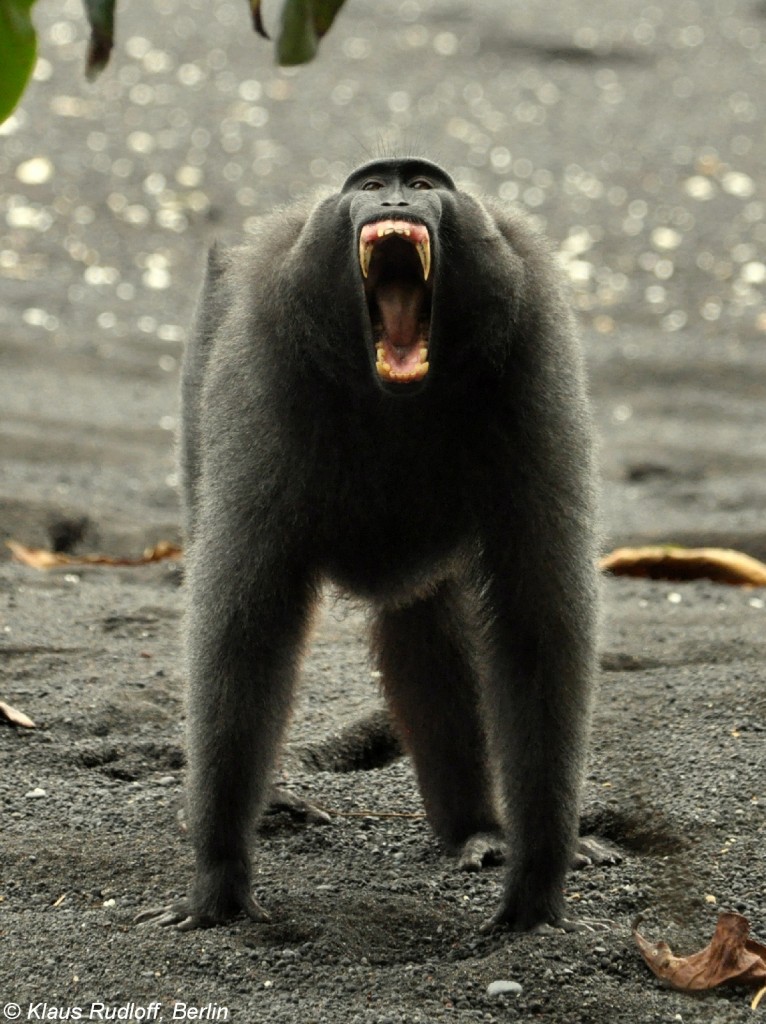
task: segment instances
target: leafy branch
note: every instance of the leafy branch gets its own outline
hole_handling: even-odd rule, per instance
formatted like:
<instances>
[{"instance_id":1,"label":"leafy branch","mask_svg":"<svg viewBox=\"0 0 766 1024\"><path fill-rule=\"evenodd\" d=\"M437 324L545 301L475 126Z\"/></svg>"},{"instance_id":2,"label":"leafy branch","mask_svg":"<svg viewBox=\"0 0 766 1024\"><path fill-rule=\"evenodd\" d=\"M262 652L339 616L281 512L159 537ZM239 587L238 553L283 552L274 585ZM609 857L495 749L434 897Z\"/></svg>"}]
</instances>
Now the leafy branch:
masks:
<instances>
[{"instance_id":1,"label":"leafy branch","mask_svg":"<svg viewBox=\"0 0 766 1024\"><path fill-rule=\"evenodd\" d=\"M36 34L31 18L31 8L34 0L0 0L0 123L8 117L20 99L34 68L36 57ZM275 61L282 66L299 65L312 60L317 52L320 41L330 28L345 0L284 0L279 28L275 40ZM94 79L107 64L114 42L115 0L83 0L91 32L85 71L87 78ZM262 0L248 0L255 30L264 38L269 39L262 16Z\"/></svg>"}]
</instances>

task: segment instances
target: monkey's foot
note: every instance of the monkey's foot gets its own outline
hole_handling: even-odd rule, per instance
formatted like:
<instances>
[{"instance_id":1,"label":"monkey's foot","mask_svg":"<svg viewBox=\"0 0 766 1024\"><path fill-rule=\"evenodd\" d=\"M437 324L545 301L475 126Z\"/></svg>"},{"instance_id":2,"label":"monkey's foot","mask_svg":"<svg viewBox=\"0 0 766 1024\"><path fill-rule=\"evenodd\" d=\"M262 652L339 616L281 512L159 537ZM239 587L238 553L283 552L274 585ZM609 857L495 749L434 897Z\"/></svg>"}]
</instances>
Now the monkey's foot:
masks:
<instances>
[{"instance_id":1,"label":"monkey's foot","mask_svg":"<svg viewBox=\"0 0 766 1024\"><path fill-rule=\"evenodd\" d=\"M331 817L327 812L309 802L304 800L281 787L275 785L272 789L266 810L267 814L286 812L296 819L314 824L326 824L331 822Z\"/></svg>"},{"instance_id":2,"label":"monkey's foot","mask_svg":"<svg viewBox=\"0 0 766 1024\"><path fill-rule=\"evenodd\" d=\"M586 867L597 865L615 865L620 863L622 859L621 855L600 842L592 836L580 836L577 841L571 864L572 870L579 870Z\"/></svg>"},{"instance_id":3,"label":"monkey's foot","mask_svg":"<svg viewBox=\"0 0 766 1024\"><path fill-rule=\"evenodd\" d=\"M461 847L458 854L458 867L462 870L474 872L481 870L484 866L502 864L505 860L508 852L506 842L501 832L479 832L469 837Z\"/></svg>"}]
</instances>

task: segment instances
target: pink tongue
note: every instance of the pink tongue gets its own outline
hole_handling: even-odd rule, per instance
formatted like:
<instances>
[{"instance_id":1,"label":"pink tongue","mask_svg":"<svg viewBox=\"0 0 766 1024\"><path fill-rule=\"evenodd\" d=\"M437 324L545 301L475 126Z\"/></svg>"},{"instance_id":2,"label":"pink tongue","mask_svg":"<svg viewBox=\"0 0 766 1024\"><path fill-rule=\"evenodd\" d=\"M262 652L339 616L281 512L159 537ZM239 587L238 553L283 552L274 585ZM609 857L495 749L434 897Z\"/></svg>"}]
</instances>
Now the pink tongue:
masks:
<instances>
[{"instance_id":1,"label":"pink tongue","mask_svg":"<svg viewBox=\"0 0 766 1024\"><path fill-rule=\"evenodd\" d=\"M413 348L420 339L420 310L422 298L422 289L416 284L410 285L397 282L391 282L380 285L376 290L375 295L383 322L385 343L387 348Z\"/></svg>"}]
</instances>

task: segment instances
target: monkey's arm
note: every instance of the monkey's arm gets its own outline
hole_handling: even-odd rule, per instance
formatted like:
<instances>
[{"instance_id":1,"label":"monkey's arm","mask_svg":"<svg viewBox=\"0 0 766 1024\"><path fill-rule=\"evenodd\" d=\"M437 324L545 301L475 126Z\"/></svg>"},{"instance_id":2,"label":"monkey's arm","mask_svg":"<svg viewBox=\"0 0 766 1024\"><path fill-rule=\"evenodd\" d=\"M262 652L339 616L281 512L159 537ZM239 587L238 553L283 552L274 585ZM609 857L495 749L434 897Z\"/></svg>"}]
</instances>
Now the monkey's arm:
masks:
<instances>
[{"instance_id":1,"label":"monkey's arm","mask_svg":"<svg viewBox=\"0 0 766 1024\"><path fill-rule=\"evenodd\" d=\"M252 896L249 842L258 816L270 795L272 774L280 738L287 718L296 666L312 596L311 586L296 568L289 569L262 536L245 533L250 548L246 553L235 540L228 551L220 533L211 536L201 521L187 581L190 595L188 622L189 678L188 717L188 824L196 856L196 875L190 896L170 906L147 912L140 918L186 930L215 924L243 912L259 922L269 918Z\"/></svg>"},{"instance_id":2,"label":"monkey's arm","mask_svg":"<svg viewBox=\"0 0 766 1024\"><path fill-rule=\"evenodd\" d=\"M186 930L218 923L243 911L255 921L269 919L250 893L251 873L249 843L255 823L270 793L272 774L280 738L287 718L296 664L311 601L311 587L294 566L290 572L262 538L249 535L250 549L246 554L236 541L228 552L219 533L211 537L201 522L189 571L190 610L188 620L189 677L188 720L188 824L196 855L196 875L190 896L168 907L146 912L141 919Z\"/></svg>"},{"instance_id":3,"label":"monkey's arm","mask_svg":"<svg viewBox=\"0 0 766 1024\"><path fill-rule=\"evenodd\" d=\"M297 488L278 453L281 440L262 395L263 379L254 372L246 342L233 335L219 339L228 349L220 359L216 341L199 406L201 449L196 456L199 464L194 533L187 559L187 614L185 624L188 679L187 736L188 762L188 825L196 856L196 877L189 897L169 907L142 917L186 929L217 923L242 911L257 921L267 917L252 897L249 843L256 822L269 797L279 742L286 722L304 636L315 593L294 510Z\"/></svg>"}]
</instances>

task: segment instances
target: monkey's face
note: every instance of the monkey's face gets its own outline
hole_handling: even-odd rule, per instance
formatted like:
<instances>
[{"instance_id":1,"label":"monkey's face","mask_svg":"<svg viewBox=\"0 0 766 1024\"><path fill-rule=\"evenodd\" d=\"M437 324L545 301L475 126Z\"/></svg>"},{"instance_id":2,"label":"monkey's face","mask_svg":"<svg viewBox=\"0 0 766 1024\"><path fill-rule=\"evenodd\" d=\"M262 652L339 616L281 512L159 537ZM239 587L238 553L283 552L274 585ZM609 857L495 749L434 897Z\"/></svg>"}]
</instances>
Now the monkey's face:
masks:
<instances>
[{"instance_id":1,"label":"monkey's face","mask_svg":"<svg viewBox=\"0 0 766 1024\"><path fill-rule=\"evenodd\" d=\"M375 161L361 167L346 181L341 194L341 204L347 208L355 241L359 280L368 328L366 332L377 379L385 391L400 394L411 394L421 390L431 369L435 341L432 330L432 311L439 264L439 228L444 206L455 189L452 179L437 166L422 160L390 160Z\"/></svg>"}]
</instances>

